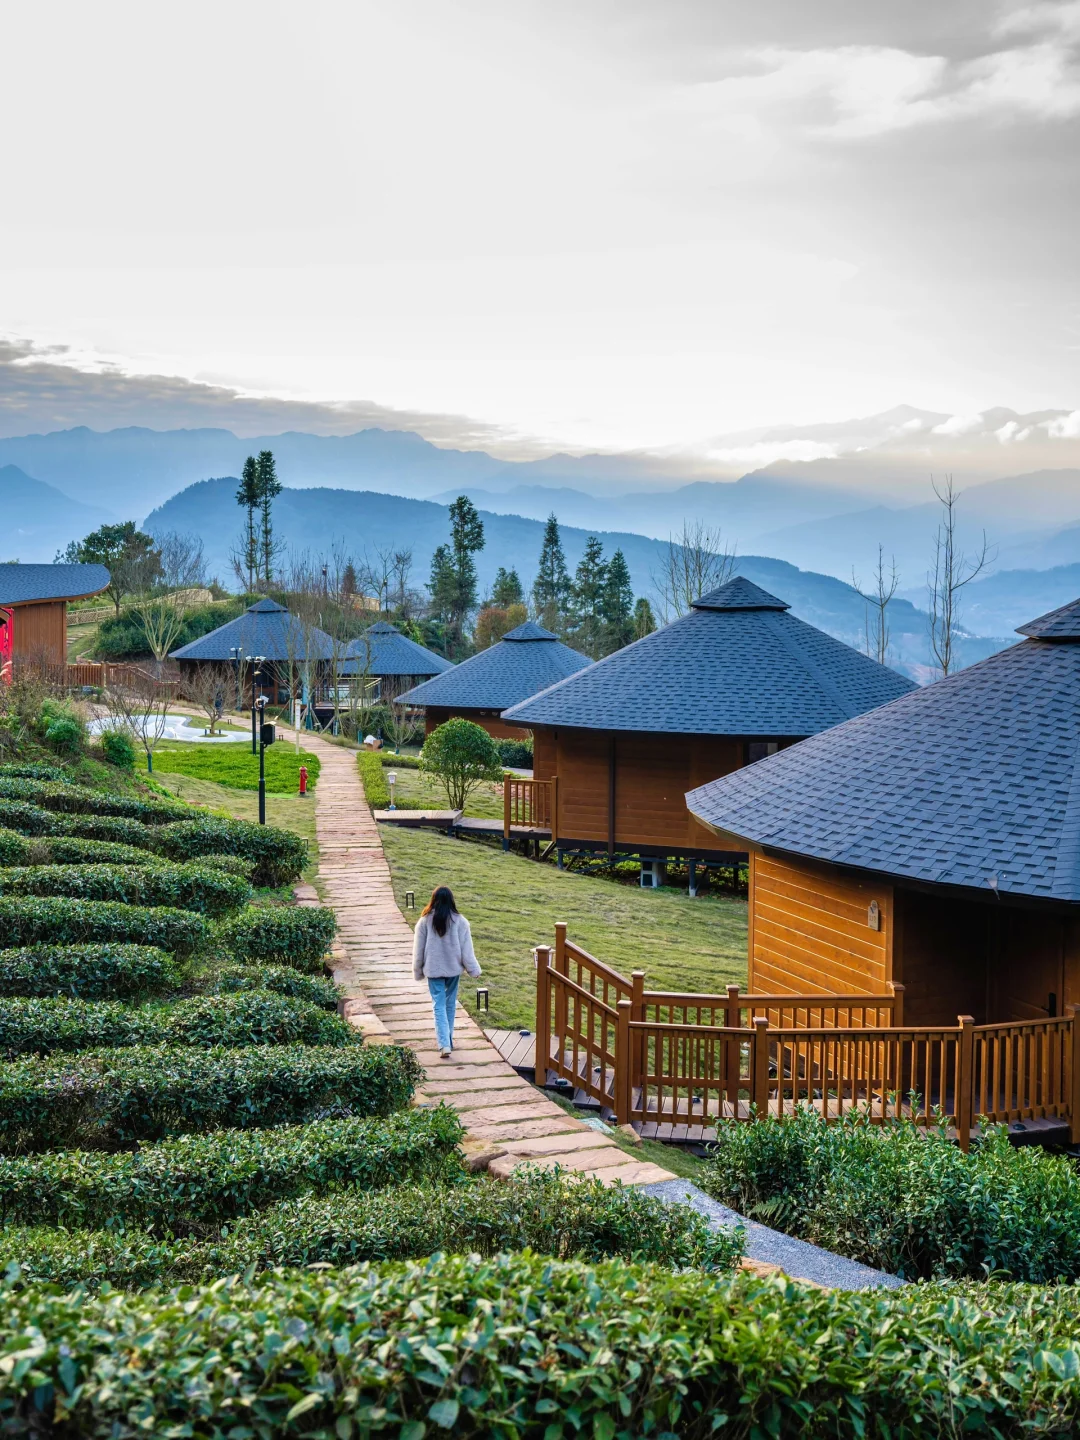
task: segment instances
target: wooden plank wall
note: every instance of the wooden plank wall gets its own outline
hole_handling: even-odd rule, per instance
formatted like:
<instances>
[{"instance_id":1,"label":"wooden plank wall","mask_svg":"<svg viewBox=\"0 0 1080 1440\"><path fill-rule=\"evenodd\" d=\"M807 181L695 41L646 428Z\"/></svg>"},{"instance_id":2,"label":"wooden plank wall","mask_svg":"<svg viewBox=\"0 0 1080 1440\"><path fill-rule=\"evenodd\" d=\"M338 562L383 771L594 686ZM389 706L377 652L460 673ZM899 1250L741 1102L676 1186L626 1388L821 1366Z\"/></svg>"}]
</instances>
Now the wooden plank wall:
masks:
<instances>
[{"instance_id":1,"label":"wooden plank wall","mask_svg":"<svg viewBox=\"0 0 1080 1440\"><path fill-rule=\"evenodd\" d=\"M425 735L431 734L433 730L450 718L461 717L479 725L495 739L521 740L527 738L528 731L519 726L506 725L499 717L498 712L475 709L451 709L443 707L427 707L425 714Z\"/></svg>"},{"instance_id":2,"label":"wooden plank wall","mask_svg":"<svg viewBox=\"0 0 1080 1440\"><path fill-rule=\"evenodd\" d=\"M13 653L16 658L62 664L66 658L66 600L21 604L12 607L14 618Z\"/></svg>"},{"instance_id":3,"label":"wooden plank wall","mask_svg":"<svg viewBox=\"0 0 1080 1440\"><path fill-rule=\"evenodd\" d=\"M751 854L750 897L751 926L749 968L749 988L759 993L884 993L887 980L901 978L892 974L892 887L885 883L856 879L835 867ZM879 930L869 926L869 907L873 900L878 904Z\"/></svg>"}]
</instances>

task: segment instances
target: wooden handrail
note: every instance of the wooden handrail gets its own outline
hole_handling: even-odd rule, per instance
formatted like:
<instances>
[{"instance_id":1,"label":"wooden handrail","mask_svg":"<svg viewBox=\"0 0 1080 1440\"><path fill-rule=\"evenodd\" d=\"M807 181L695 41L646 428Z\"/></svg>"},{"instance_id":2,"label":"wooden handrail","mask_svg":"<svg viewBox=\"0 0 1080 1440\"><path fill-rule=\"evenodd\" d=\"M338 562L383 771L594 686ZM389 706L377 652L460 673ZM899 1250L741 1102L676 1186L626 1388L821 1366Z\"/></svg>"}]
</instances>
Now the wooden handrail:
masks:
<instances>
[{"instance_id":1,"label":"wooden handrail","mask_svg":"<svg viewBox=\"0 0 1080 1440\"><path fill-rule=\"evenodd\" d=\"M529 829L548 829L554 837L554 808L557 791L557 777L543 780L505 774L503 782L503 836L505 845L509 844L513 826L517 826Z\"/></svg>"}]
</instances>

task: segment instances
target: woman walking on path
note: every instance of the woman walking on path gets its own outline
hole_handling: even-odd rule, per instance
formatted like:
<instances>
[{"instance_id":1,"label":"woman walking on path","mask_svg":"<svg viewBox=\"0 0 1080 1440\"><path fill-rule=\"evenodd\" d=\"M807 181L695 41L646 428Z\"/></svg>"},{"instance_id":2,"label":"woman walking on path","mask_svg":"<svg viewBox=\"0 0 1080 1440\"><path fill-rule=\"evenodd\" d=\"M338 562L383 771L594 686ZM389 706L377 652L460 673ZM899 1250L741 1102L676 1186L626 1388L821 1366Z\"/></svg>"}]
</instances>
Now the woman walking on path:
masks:
<instances>
[{"instance_id":1,"label":"woman walking on path","mask_svg":"<svg viewBox=\"0 0 1080 1440\"><path fill-rule=\"evenodd\" d=\"M458 987L462 972L477 978L482 973L474 952L469 922L458 912L452 891L445 885L434 890L415 928L413 958L414 978L418 981L426 978L433 1005L436 1040L444 1059L450 1058L453 1046L453 1033Z\"/></svg>"}]
</instances>

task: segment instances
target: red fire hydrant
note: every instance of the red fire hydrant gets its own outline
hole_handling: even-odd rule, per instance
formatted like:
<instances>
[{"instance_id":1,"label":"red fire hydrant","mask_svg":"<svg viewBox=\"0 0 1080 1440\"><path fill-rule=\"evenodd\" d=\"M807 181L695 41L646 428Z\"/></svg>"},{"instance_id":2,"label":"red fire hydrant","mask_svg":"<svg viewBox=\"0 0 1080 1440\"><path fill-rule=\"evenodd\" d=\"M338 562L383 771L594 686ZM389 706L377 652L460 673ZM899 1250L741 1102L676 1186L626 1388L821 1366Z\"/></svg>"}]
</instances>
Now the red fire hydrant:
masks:
<instances>
[{"instance_id":1,"label":"red fire hydrant","mask_svg":"<svg viewBox=\"0 0 1080 1440\"><path fill-rule=\"evenodd\" d=\"M306 766L299 767L299 794L304 797L307 792L308 772Z\"/></svg>"}]
</instances>

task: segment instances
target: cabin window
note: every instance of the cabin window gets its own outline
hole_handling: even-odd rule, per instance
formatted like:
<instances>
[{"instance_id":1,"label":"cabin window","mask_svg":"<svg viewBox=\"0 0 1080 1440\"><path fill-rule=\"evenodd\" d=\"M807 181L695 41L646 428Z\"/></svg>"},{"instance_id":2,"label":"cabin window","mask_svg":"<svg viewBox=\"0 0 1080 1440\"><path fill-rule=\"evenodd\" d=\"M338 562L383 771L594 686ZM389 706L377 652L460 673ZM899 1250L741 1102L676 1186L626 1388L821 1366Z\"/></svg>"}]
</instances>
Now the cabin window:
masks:
<instances>
[{"instance_id":1,"label":"cabin window","mask_svg":"<svg viewBox=\"0 0 1080 1440\"><path fill-rule=\"evenodd\" d=\"M746 764L752 764L778 752L779 748L779 742L773 741L763 741L761 742L749 742L746 747Z\"/></svg>"}]
</instances>

